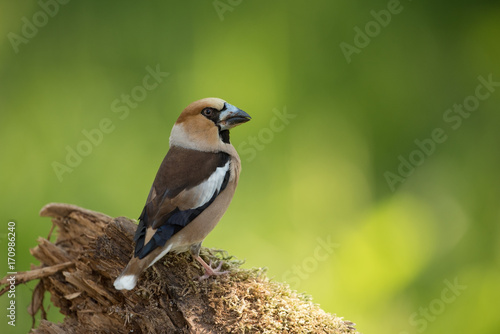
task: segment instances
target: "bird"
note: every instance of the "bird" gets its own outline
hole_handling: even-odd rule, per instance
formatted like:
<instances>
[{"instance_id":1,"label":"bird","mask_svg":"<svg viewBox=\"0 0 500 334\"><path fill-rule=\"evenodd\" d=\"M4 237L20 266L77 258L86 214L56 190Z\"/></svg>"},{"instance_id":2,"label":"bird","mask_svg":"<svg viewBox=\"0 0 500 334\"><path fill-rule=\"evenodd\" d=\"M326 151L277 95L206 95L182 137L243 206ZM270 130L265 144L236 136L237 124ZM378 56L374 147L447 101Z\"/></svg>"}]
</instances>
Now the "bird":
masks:
<instances>
[{"instance_id":1,"label":"bird","mask_svg":"<svg viewBox=\"0 0 500 334\"><path fill-rule=\"evenodd\" d=\"M194 259L200 263L205 270L205 274L198 278L202 280L214 275L221 275L228 272L221 271L222 262L215 268L205 262L200 256L201 245L206 236L210 233L225 213L233 197L238 182L241 169L241 160L235 148L230 142L229 130L241 124L248 122L251 118L249 114L219 98L204 98L188 105L182 112L173 126L169 139L169 149L159 168L142 211L134 238L135 245L134 254L123 271L114 282L114 287L118 290L132 290L136 285L141 273L168 253L179 253L189 251Z\"/></svg>"}]
</instances>

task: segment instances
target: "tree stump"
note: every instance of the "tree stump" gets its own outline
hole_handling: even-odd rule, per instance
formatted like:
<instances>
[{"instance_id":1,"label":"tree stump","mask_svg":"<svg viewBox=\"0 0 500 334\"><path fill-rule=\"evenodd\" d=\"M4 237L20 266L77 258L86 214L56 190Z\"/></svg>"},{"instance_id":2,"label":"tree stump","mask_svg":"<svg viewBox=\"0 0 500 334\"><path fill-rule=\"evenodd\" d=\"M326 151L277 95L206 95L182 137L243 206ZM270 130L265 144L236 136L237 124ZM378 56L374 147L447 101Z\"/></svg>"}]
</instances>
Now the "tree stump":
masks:
<instances>
[{"instance_id":1,"label":"tree stump","mask_svg":"<svg viewBox=\"0 0 500 334\"><path fill-rule=\"evenodd\" d=\"M113 218L103 214L67 204L52 203L45 206L40 212L41 216L50 217L57 228L57 239L54 243L50 242L52 229L47 239L40 237L37 246L30 252L42 264L30 271L17 274L16 284L36 279L40 280L33 293L32 302L28 312L34 317L37 312L41 311L43 319L34 333L251 333L357 333L353 323L325 312L307 298L289 289L287 285L269 280L262 269L240 269L241 262L222 251L202 249L202 256L208 261L225 261L225 270L230 270L229 274L199 282L196 278L204 272L188 254L169 254L143 273L136 288L130 291L118 291L114 289L113 282L133 254L133 237L136 227L134 220L123 217ZM43 304L44 291L50 292L52 302L65 316L63 323L47 322ZM0 283L7 284L6 277ZM1 293L7 292L8 286Z\"/></svg>"}]
</instances>

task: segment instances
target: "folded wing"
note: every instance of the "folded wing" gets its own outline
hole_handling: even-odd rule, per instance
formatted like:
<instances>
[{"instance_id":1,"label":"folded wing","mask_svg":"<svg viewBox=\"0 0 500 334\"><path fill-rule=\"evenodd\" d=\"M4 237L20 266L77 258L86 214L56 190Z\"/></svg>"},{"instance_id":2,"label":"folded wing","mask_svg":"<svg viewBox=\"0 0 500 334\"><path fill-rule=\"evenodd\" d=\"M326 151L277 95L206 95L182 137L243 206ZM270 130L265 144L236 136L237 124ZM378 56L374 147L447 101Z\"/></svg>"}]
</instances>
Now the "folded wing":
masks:
<instances>
[{"instance_id":1,"label":"folded wing","mask_svg":"<svg viewBox=\"0 0 500 334\"><path fill-rule=\"evenodd\" d=\"M162 247L169 239L192 221L208 207L226 187L230 177L230 158L228 154L223 152L204 152L176 147L171 147L160 167L150 191L146 204L139 219L139 225L134 238L136 246L135 251L135 256L141 259L158 247Z\"/></svg>"}]
</instances>

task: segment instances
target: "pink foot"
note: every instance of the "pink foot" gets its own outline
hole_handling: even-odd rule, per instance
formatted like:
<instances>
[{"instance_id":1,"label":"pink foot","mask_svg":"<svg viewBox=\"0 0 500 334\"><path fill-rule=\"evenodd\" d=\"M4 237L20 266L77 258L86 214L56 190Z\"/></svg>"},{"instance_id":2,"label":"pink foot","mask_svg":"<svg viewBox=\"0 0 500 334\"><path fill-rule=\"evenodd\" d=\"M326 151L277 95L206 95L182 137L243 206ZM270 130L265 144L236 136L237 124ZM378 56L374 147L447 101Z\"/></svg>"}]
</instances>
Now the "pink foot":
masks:
<instances>
[{"instance_id":1,"label":"pink foot","mask_svg":"<svg viewBox=\"0 0 500 334\"><path fill-rule=\"evenodd\" d=\"M205 274L199 277L197 280L202 281L212 276L218 276L223 275L229 273L229 271L220 271L224 261L220 261L219 265L215 268L212 268L212 261L210 261L210 265L206 264L206 262L199 256L198 256L194 258L203 266L205 270Z\"/></svg>"}]
</instances>

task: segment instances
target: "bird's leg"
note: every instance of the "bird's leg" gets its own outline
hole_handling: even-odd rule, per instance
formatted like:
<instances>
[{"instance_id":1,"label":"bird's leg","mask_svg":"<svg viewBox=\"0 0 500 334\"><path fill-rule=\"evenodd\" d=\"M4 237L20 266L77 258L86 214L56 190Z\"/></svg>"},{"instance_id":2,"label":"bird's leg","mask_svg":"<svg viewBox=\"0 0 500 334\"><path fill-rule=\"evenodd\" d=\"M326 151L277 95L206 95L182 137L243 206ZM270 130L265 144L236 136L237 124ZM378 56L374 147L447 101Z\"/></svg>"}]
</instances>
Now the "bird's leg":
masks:
<instances>
[{"instance_id":1,"label":"bird's leg","mask_svg":"<svg viewBox=\"0 0 500 334\"><path fill-rule=\"evenodd\" d=\"M205 270L205 274L199 277L198 280L201 281L206 279L212 276L218 276L223 275L229 273L229 271L220 271L223 264L223 263L222 259L219 264L216 268L212 268L212 261L210 261L210 265L205 262L198 254L197 256L193 257L203 266Z\"/></svg>"},{"instance_id":2,"label":"bird's leg","mask_svg":"<svg viewBox=\"0 0 500 334\"><path fill-rule=\"evenodd\" d=\"M200 256L199 254L201 246L201 243L194 245L190 247L190 251L194 259L195 259L203 266L205 270L205 274L199 277L198 280L201 281L206 279L212 276L216 276L223 275L229 273L229 271L220 271L223 263L222 259L219 264L216 268L212 268L212 261L210 261L210 265L205 262Z\"/></svg>"}]
</instances>

